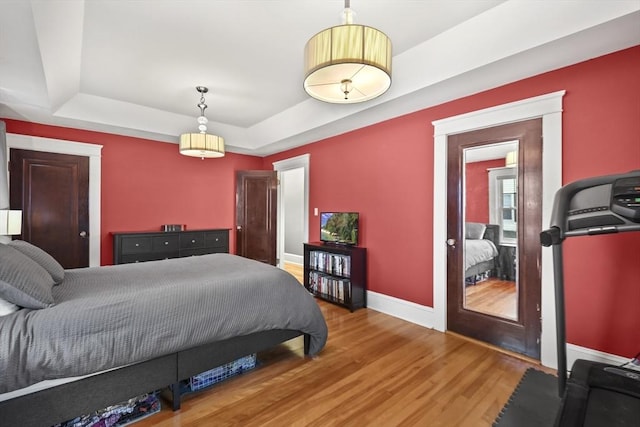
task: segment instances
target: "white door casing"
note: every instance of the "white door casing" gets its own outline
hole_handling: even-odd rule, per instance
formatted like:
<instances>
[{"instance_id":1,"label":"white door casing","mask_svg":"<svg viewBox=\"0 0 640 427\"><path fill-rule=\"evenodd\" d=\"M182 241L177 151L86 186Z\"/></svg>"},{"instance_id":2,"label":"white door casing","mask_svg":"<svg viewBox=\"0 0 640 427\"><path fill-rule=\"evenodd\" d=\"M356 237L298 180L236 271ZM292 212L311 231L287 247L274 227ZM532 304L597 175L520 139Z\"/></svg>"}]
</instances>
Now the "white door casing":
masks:
<instances>
[{"instance_id":1,"label":"white door casing","mask_svg":"<svg viewBox=\"0 0 640 427\"><path fill-rule=\"evenodd\" d=\"M433 276L434 329L444 332L447 328L446 322L447 292L447 251L446 246L447 234L447 136L449 135L541 117L543 122L542 187L542 226L549 225L555 192L562 187L562 103L565 90L551 93L456 116L434 121L434 173ZM541 257L541 294L542 306L541 363L545 366L557 368L555 303L552 256L551 251L543 249Z\"/></svg>"}]
</instances>

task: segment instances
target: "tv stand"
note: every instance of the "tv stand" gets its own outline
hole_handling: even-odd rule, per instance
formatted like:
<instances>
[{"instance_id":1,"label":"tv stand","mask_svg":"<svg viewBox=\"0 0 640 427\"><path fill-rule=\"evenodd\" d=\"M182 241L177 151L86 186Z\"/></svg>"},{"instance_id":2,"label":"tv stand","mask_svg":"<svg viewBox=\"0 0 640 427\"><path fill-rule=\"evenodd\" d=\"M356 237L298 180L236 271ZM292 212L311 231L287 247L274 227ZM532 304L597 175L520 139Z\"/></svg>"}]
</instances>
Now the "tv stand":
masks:
<instances>
[{"instance_id":1,"label":"tv stand","mask_svg":"<svg viewBox=\"0 0 640 427\"><path fill-rule=\"evenodd\" d=\"M316 297L335 304L349 308L352 312L356 309L366 307L366 248L350 245L322 242L304 243L304 285L307 290Z\"/></svg>"}]
</instances>

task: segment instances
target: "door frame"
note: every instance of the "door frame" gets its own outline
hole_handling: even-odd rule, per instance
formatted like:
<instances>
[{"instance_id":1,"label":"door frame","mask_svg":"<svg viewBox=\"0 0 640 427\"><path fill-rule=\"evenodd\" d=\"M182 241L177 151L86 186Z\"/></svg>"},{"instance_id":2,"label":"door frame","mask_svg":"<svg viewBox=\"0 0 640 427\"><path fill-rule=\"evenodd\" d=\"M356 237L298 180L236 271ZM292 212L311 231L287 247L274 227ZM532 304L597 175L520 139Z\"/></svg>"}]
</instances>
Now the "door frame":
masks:
<instances>
[{"instance_id":1,"label":"door frame","mask_svg":"<svg viewBox=\"0 0 640 427\"><path fill-rule=\"evenodd\" d=\"M310 155L309 153L278 161L272 163L274 169L278 174L278 179L281 183L281 172L296 169L303 168L304 172L304 185L303 208L305 214L303 220L303 243L309 242L309 173ZM278 185L277 220L278 227L277 236L276 249L279 268L284 268L284 244L285 240L284 223L284 197L282 197L282 185Z\"/></svg>"},{"instance_id":2,"label":"door frame","mask_svg":"<svg viewBox=\"0 0 640 427\"><path fill-rule=\"evenodd\" d=\"M89 158L89 267L100 266L101 259L100 241L101 237L101 155L102 145L67 141L47 138L7 133L7 159L11 149L19 149L81 156Z\"/></svg>"},{"instance_id":3,"label":"door frame","mask_svg":"<svg viewBox=\"0 0 640 427\"><path fill-rule=\"evenodd\" d=\"M442 332L446 332L447 298L447 140L448 135L530 119L541 117L543 122L542 185L542 225L549 223L555 194L562 185L562 101L566 91L563 90L547 94L468 113L431 122L434 127L434 199L433 222L433 328ZM541 343L541 363L545 366L557 368L555 304L552 255L550 251L541 251L541 314L542 318Z\"/></svg>"}]
</instances>

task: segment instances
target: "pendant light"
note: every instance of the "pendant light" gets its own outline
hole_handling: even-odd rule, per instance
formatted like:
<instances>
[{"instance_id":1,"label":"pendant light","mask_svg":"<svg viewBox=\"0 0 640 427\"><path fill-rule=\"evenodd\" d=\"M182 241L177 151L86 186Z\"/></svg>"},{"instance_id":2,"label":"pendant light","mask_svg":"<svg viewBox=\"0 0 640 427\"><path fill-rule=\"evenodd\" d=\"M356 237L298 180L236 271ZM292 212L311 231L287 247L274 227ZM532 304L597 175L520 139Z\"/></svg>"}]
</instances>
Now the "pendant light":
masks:
<instances>
[{"instance_id":1,"label":"pendant light","mask_svg":"<svg viewBox=\"0 0 640 427\"><path fill-rule=\"evenodd\" d=\"M304 89L312 97L330 103L356 103L366 101L382 95L391 85L392 44L389 38L383 32L371 27L353 24L353 12L350 8L350 0L345 0L345 8L343 14L343 25L328 28L312 37L305 46L305 72Z\"/></svg>"},{"instance_id":2,"label":"pendant light","mask_svg":"<svg viewBox=\"0 0 640 427\"><path fill-rule=\"evenodd\" d=\"M179 149L181 154L188 156L204 158L219 158L225 156L224 140L222 137L206 133L208 120L203 113L207 107L205 101L204 94L208 92L208 88L203 86L197 86L196 89L200 94L200 101L197 105L201 113L197 120L199 132L195 133L185 133L180 136L180 140Z\"/></svg>"}]
</instances>

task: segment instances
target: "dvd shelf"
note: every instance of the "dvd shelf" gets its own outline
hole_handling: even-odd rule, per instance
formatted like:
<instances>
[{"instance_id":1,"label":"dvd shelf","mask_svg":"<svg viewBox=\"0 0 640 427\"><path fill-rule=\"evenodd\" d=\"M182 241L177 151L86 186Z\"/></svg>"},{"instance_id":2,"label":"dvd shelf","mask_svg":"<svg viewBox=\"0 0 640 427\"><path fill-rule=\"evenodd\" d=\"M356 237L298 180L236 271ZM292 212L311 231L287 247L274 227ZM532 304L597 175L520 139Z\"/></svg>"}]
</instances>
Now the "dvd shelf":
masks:
<instances>
[{"instance_id":1,"label":"dvd shelf","mask_svg":"<svg viewBox=\"0 0 640 427\"><path fill-rule=\"evenodd\" d=\"M315 270L335 275L339 275L345 277L350 277L351 261L351 257L347 255L334 254L315 250L310 252L309 256L310 258L310 267Z\"/></svg>"},{"instance_id":2,"label":"dvd shelf","mask_svg":"<svg viewBox=\"0 0 640 427\"><path fill-rule=\"evenodd\" d=\"M304 244L304 279L306 289L316 297L348 308L352 311L358 308L366 307L366 249L361 247L327 244L318 242Z\"/></svg>"}]
</instances>

